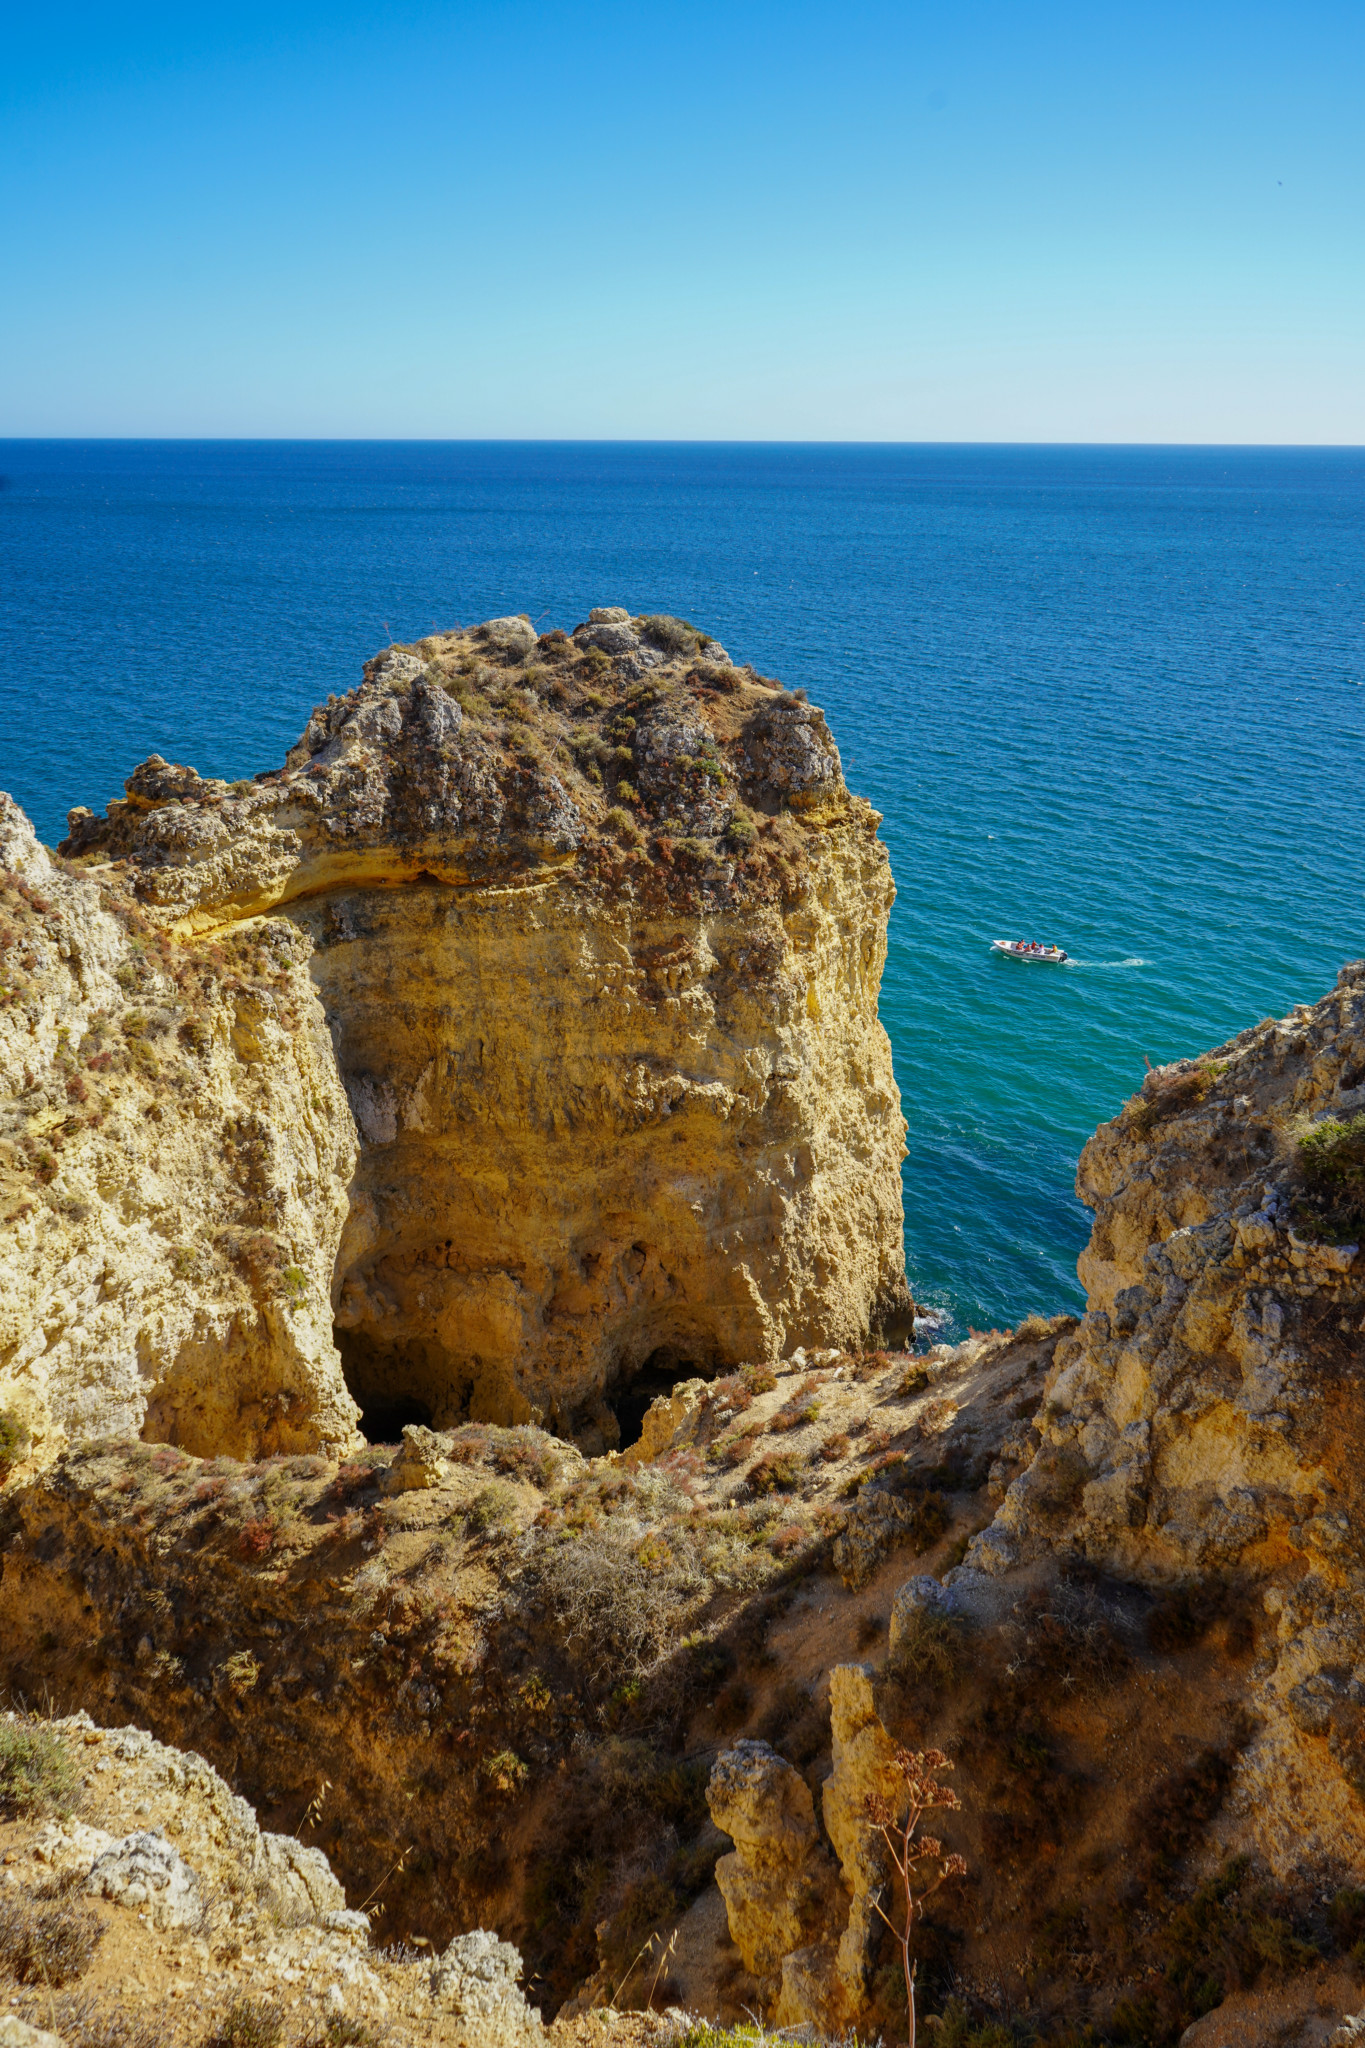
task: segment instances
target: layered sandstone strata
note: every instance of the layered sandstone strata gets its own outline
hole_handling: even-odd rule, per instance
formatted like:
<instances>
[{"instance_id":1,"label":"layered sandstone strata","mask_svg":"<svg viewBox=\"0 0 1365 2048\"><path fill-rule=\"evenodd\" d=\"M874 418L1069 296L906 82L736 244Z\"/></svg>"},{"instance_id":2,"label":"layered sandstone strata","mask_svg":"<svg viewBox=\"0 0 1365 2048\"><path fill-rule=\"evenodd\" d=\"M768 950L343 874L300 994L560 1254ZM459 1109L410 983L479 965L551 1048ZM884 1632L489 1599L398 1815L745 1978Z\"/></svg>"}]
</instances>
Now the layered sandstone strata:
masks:
<instances>
[{"instance_id":1,"label":"layered sandstone strata","mask_svg":"<svg viewBox=\"0 0 1365 2048\"><path fill-rule=\"evenodd\" d=\"M609 1398L645 1373L661 1381L814 1342L850 1344L907 1327L899 1173L904 1127L877 1001L892 887L875 811L848 792L824 717L681 624L606 609L574 633L540 636L516 617L385 652L354 691L317 709L284 768L231 787L152 757L102 819L80 810L55 864L11 805L4 814L11 966L0 1023L5 1095L0 1406L19 1418L40 1461L81 1435L140 1432L204 1453L347 1447L360 1403L372 1422L538 1419L599 1449L618 1434Z\"/></svg>"}]
</instances>

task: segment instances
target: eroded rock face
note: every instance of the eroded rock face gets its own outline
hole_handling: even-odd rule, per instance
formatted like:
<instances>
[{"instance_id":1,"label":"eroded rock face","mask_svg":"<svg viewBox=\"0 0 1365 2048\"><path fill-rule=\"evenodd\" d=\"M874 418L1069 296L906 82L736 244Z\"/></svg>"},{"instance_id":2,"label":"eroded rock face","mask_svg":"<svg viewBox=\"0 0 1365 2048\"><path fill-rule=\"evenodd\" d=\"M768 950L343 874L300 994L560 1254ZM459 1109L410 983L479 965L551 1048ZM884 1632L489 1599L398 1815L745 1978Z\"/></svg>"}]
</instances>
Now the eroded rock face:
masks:
<instances>
[{"instance_id":1,"label":"eroded rock face","mask_svg":"<svg viewBox=\"0 0 1365 2048\"><path fill-rule=\"evenodd\" d=\"M707 1790L707 1803L715 1824L735 1841L735 1850L718 1861L715 1876L726 1906L730 1932L747 1970L761 1981L779 1971L785 1957L809 1941L812 1930L828 1913L835 1875L833 1862L819 1840L811 1792L797 1770L762 1741L739 1741L716 1761Z\"/></svg>"},{"instance_id":2,"label":"eroded rock face","mask_svg":"<svg viewBox=\"0 0 1365 2048\"><path fill-rule=\"evenodd\" d=\"M43 1820L12 1808L0 1817L3 1864L0 1899L13 1924L73 1893L108 1902L98 1924L117 1941L101 1945L80 1978L78 2001L47 1982L27 1992L8 1974L5 1992L29 2016L52 2017L63 2036L37 2030L15 2015L0 2024L0 2044L36 2048L65 2039L172 2039L182 1987L194 1979L200 2009L222 2014L248 1996L266 2006L305 2002L322 2011L328 2035L393 2036L396 2015L414 2022L395 2038L445 2048L533 2047L547 2036L518 1986L523 1966L517 1948L483 1929L459 1935L433 1960L413 1948L377 1947L364 1911L347 1909L342 1888L320 1848L261 1830L252 1811L197 1754L176 1751L135 1728L101 1729L84 1713L44 1724L46 1746L83 1774L82 1802L99 1825L72 1818ZM11 1712L0 1723L22 1742L35 1725ZM134 1833L115 1835L131 1811L147 1819ZM176 1975L148 1984L158 1959Z\"/></svg>"},{"instance_id":3,"label":"eroded rock face","mask_svg":"<svg viewBox=\"0 0 1365 2048\"><path fill-rule=\"evenodd\" d=\"M1288 1874L1308 1857L1358 1859L1365 1846L1365 1583L1360 1548L1365 1522L1365 1404L1365 1262L1358 1247L1296 1230L1295 1140L1317 1118L1349 1118L1365 1107L1365 963L1355 962L1322 1001L1247 1031L1206 1058L1154 1074L1121 1116L1098 1132L1081 1157L1077 1192L1097 1211L1094 1233L1079 1268L1090 1289L1090 1312L1059 1348L1038 1424L1040 1449L1009 1488L994 1524L971 1545L966 1568L998 1575L1050 1555L1077 1555L1123 1579L1160 1587L1226 1581L1257 1584L1279 1636L1278 1659L1249 1702L1261 1726L1241 1765L1240 1807L1253 1840L1275 1870ZM1279 1789L1288 1781L1304 1787L1292 1808Z\"/></svg>"},{"instance_id":4,"label":"eroded rock face","mask_svg":"<svg viewBox=\"0 0 1365 2048\"><path fill-rule=\"evenodd\" d=\"M48 857L19 808L0 794L0 918L11 940L0 1017L0 1408L24 1434L17 1466L48 1464L66 1444L103 1435L170 1437L202 1453L345 1449L355 1441L355 1409L337 1367L329 1289L358 1149L354 1125L308 968L308 943L287 919L258 919L203 942L173 942L102 869L89 878Z\"/></svg>"},{"instance_id":5,"label":"eroded rock face","mask_svg":"<svg viewBox=\"0 0 1365 2048\"><path fill-rule=\"evenodd\" d=\"M748 1971L769 1990L777 2025L840 2032L867 2013L869 1982L881 1935L875 1900L885 1891L887 1873L881 1838L868 1821L867 1800L881 1796L894 1806L899 1781L893 1743L877 1713L871 1666L838 1665L829 1673L832 1770L821 1787L825 1831L838 1859L838 1871L818 1832L810 1791L797 1771L762 1742L743 1741L719 1757L706 1794L713 1821L735 1841L735 1850L716 1865L716 1881L725 1902L730 1933Z\"/></svg>"},{"instance_id":6,"label":"eroded rock face","mask_svg":"<svg viewBox=\"0 0 1365 2048\"><path fill-rule=\"evenodd\" d=\"M813 1342L849 1344L906 1327L899 1170L904 1127L877 1001L892 888L874 811L847 792L822 714L742 670L678 621L632 621L606 606L573 639L506 618L378 656L359 689L317 708L283 769L231 787L152 756L103 818L75 811L61 861L50 860L12 804L0 815L13 962L0 1022L8 1142L0 1152L0 1407L18 1417L37 1465L82 1436L140 1433L207 1454L346 1449L356 1442L357 1400L381 1434L405 1422L541 1420L599 1450L616 1436L609 1396L643 1368L703 1372Z\"/></svg>"}]
</instances>

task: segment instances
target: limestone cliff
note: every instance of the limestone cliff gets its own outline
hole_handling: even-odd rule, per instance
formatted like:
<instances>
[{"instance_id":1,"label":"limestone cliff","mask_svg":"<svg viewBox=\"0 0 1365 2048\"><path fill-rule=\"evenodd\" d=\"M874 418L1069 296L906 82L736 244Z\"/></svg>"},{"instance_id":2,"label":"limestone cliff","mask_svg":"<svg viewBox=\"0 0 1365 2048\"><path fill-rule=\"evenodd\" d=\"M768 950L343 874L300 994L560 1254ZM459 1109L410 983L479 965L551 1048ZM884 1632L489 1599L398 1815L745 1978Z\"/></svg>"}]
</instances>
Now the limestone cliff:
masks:
<instances>
[{"instance_id":1,"label":"limestone cliff","mask_svg":"<svg viewBox=\"0 0 1365 2048\"><path fill-rule=\"evenodd\" d=\"M899 1172L904 1127L877 1001L892 888L874 811L847 791L822 713L746 670L685 624L606 609L570 636L509 618L383 653L356 690L317 709L283 768L230 787L152 757L102 818L76 810L60 857L50 859L11 804L1 818L8 941L0 1023L7 1128L0 1140L0 1407L20 1419L36 1463L82 1436L139 1433L209 1455L348 1447L360 1405L382 1431L394 1418L539 1420L595 1449L617 1440L611 1397L648 1371L661 1381L818 1341L850 1345L906 1326Z\"/></svg>"},{"instance_id":2,"label":"limestone cliff","mask_svg":"<svg viewBox=\"0 0 1365 2048\"><path fill-rule=\"evenodd\" d=\"M24 815L0 795L0 960L0 1411L9 1416L16 1462L45 1464L68 1442L103 1436L174 1437L201 1451L293 1450L352 1441L355 1410L336 1368L329 1286L358 1148L300 933L281 919L225 931L210 944L173 942L107 874L83 878L39 847Z\"/></svg>"},{"instance_id":3,"label":"limestone cliff","mask_svg":"<svg viewBox=\"0 0 1365 2048\"><path fill-rule=\"evenodd\" d=\"M1081 1269L1091 1291L1088 1315L1059 1337L1037 1407L1021 1406L990 1471L1000 1508L949 1571L909 1579L894 1597L883 1670L833 1669L830 1679L834 1771L823 1782L823 1812L851 1905L835 1894L800 1946L790 1933L800 1895L787 1873L771 1795L740 1816L716 1804L742 1867L767 1874L728 1901L733 1935L779 1992L777 2017L835 2029L895 2022L895 1981L865 1902L888 1877L859 1808L891 1743L940 1744L958 1759L967 1796L950 1838L969 1862L960 1897L936 1908L918 1941L926 1978L955 1983L961 2019L1012 2015L1045 2040L1319 2045L1354 2004L1365 1957L1365 1499L1365 1271L1365 962L1354 962L1322 1001L1251 1029L1209 1055L1159 1070L1082 1154L1077 1188L1097 1216ZM850 1769L840 1718L852 1696L870 1767ZM750 1759L720 1759L717 1780L768 1781Z\"/></svg>"},{"instance_id":4,"label":"limestone cliff","mask_svg":"<svg viewBox=\"0 0 1365 2048\"><path fill-rule=\"evenodd\" d=\"M1099 1130L1081 1158L1077 1191L1096 1211L1095 1231L1079 1267L1090 1288L1089 1313L1059 1351L1039 1423L1040 1446L967 1562L994 1575L1037 1557L1077 1555L1124 1580L1158 1586L1238 1583L1256 1589L1273 1626L1277 1649L1247 1701L1260 1730L1241 1763L1238 1797L1246 1836L1282 1875L1312 1860L1365 1858L1365 1402L1365 1260L1343 1229L1323 1228L1301 1162L1311 1132L1343 1127L1365 1110L1365 962L1354 962L1322 1001L1252 1028L1205 1058L1155 1072L1119 1118Z\"/></svg>"}]
</instances>

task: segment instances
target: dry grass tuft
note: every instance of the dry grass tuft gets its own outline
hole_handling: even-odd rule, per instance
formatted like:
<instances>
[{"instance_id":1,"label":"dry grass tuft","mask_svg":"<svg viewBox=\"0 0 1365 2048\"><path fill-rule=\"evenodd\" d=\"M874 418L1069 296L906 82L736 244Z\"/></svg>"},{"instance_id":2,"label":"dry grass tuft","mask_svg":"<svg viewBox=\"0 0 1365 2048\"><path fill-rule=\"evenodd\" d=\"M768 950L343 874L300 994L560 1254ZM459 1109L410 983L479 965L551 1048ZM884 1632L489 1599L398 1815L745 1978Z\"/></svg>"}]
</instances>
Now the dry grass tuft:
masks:
<instances>
[{"instance_id":1,"label":"dry grass tuft","mask_svg":"<svg viewBox=\"0 0 1365 2048\"><path fill-rule=\"evenodd\" d=\"M0 1894L0 1966L21 1984L40 1984L59 1988L81 1976L89 1965L105 1929L90 1906L61 1899L43 1903L21 1892Z\"/></svg>"},{"instance_id":2,"label":"dry grass tuft","mask_svg":"<svg viewBox=\"0 0 1365 2048\"><path fill-rule=\"evenodd\" d=\"M204 2039L202 2048L278 2048L283 2039L285 2020L284 2009L268 2000L241 1996L234 2001Z\"/></svg>"}]
</instances>

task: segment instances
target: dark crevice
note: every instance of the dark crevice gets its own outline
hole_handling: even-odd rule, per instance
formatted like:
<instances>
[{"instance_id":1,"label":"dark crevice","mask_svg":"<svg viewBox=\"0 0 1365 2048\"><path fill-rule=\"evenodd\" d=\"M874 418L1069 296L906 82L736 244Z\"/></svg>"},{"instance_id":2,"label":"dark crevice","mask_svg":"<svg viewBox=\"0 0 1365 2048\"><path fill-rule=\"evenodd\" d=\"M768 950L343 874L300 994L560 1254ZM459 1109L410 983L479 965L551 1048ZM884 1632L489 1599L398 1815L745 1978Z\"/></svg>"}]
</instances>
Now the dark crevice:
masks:
<instances>
[{"instance_id":1,"label":"dark crevice","mask_svg":"<svg viewBox=\"0 0 1365 2048\"><path fill-rule=\"evenodd\" d=\"M370 1444L396 1444L401 1441L403 1429L410 1425L432 1426L432 1412L425 1403L413 1397L397 1394L390 1396L374 1396L361 1400L359 1426Z\"/></svg>"},{"instance_id":2,"label":"dark crevice","mask_svg":"<svg viewBox=\"0 0 1365 2048\"><path fill-rule=\"evenodd\" d=\"M673 1345L663 1345L650 1354L630 1380L609 1397L608 1403L617 1420L620 1431L620 1448L625 1449L640 1440L645 1415L655 1398L671 1394L678 1381L710 1373L710 1367Z\"/></svg>"},{"instance_id":3,"label":"dark crevice","mask_svg":"<svg viewBox=\"0 0 1365 2048\"><path fill-rule=\"evenodd\" d=\"M420 1347L385 1347L374 1344L365 1333L337 1327L333 1334L340 1354L347 1387L360 1410L359 1427L371 1444L399 1443L403 1428L411 1424L431 1427L436 1423L438 1407L449 1407L445 1374ZM451 1418L442 1411L441 1426L447 1426Z\"/></svg>"}]
</instances>

